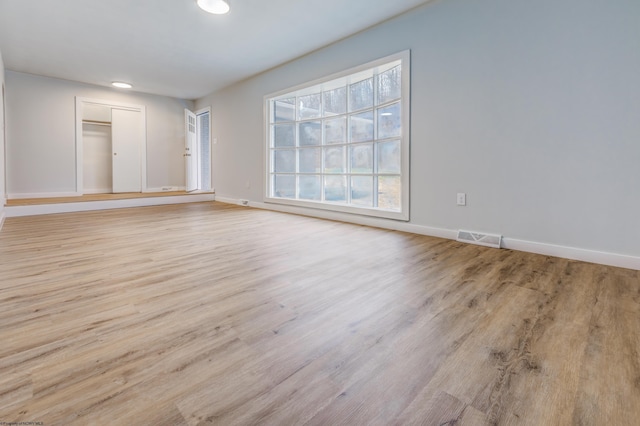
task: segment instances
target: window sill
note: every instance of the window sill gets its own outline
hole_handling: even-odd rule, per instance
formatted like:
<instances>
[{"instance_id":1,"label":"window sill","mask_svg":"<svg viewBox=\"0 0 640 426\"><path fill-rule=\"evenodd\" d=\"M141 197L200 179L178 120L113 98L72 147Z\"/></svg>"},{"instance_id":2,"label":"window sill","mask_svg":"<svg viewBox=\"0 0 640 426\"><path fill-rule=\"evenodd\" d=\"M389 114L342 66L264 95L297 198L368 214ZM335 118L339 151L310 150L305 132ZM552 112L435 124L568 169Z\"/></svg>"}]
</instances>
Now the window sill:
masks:
<instances>
[{"instance_id":1,"label":"window sill","mask_svg":"<svg viewBox=\"0 0 640 426\"><path fill-rule=\"evenodd\" d=\"M354 207L336 203L296 200L280 198L273 198L265 197L263 202L267 203L285 205L320 210L351 214L403 221L409 221L409 215L407 209L404 211L395 211L362 207Z\"/></svg>"}]
</instances>

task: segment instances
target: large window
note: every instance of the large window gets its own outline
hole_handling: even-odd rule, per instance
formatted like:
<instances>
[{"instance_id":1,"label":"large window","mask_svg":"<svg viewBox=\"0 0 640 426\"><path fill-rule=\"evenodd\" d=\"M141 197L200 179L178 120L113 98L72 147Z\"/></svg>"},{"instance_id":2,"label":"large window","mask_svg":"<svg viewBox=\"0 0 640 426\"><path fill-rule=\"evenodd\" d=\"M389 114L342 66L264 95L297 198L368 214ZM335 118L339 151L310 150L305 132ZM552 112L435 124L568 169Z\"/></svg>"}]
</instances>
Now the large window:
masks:
<instances>
[{"instance_id":1,"label":"large window","mask_svg":"<svg viewBox=\"0 0 640 426\"><path fill-rule=\"evenodd\" d=\"M314 207L397 219L408 220L409 146L409 52L403 52L324 79L266 97L267 153L267 178L266 201Z\"/></svg>"}]
</instances>

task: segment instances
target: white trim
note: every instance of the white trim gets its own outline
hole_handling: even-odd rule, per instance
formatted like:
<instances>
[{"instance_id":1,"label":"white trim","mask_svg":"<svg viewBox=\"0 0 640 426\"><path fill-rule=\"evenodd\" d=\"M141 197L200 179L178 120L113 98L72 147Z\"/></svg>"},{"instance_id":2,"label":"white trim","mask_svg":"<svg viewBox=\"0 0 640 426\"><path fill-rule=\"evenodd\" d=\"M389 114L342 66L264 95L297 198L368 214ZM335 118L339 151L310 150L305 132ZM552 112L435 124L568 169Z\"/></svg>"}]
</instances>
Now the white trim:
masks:
<instances>
[{"instance_id":1,"label":"white trim","mask_svg":"<svg viewBox=\"0 0 640 426\"><path fill-rule=\"evenodd\" d=\"M84 190L84 194L108 194L112 193L112 188L103 188L101 189L91 189L87 190L87 189Z\"/></svg>"},{"instance_id":2,"label":"white trim","mask_svg":"<svg viewBox=\"0 0 640 426\"><path fill-rule=\"evenodd\" d=\"M82 196L82 194L78 192L47 192L43 193L20 193L8 194L7 199L11 200L12 199L19 199L42 198L54 198Z\"/></svg>"},{"instance_id":3,"label":"white trim","mask_svg":"<svg viewBox=\"0 0 640 426\"><path fill-rule=\"evenodd\" d=\"M143 134L141 151L141 165L140 163L141 171L141 192L145 192L147 188L147 158L148 154L147 143L147 121L146 106L141 106L142 120L143 130Z\"/></svg>"},{"instance_id":4,"label":"white trim","mask_svg":"<svg viewBox=\"0 0 640 426\"><path fill-rule=\"evenodd\" d=\"M4 210L4 208L2 212L0 212L0 231L1 231L4 224L5 220L7 216Z\"/></svg>"},{"instance_id":5,"label":"white trim","mask_svg":"<svg viewBox=\"0 0 640 426\"><path fill-rule=\"evenodd\" d=\"M389 211L381 209L375 209L363 207L357 207L349 205L335 204L328 202L321 202L306 200L300 200L276 198L271 198L265 197L264 202L268 204L304 207L309 209L330 211L340 213L363 216L374 217L393 220L404 221L408 221L408 215L400 216L400 213L396 211Z\"/></svg>"},{"instance_id":6,"label":"white trim","mask_svg":"<svg viewBox=\"0 0 640 426\"><path fill-rule=\"evenodd\" d=\"M75 122L76 126L75 143L76 153L75 166L76 178L76 191L82 195L83 189L83 136L82 113L83 109L82 106L84 98L78 97L76 95L75 104Z\"/></svg>"},{"instance_id":7,"label":"white trim","mask_svg":"<svg viewBox=\"0 0 640 426\"><path fill-rule=\"evenodd\" d=\"M75 96L75 110L76 132L75 138L76 152L76 190L81 196L83 193L83 141L82 118L82 103L101 105L118 109L122 109L134 111L139 111L142 115L143 138L142 139L140 168L141 174L141 192L146 192L147 184L147 123L146 106L124 103L113 101L89 98Z\"/></svg>"},{"instance_id":8,"label":"white trim","mask_svg":"<svg viewBox=\"0 0 640 426\"><path fill-rule=\"evenodd\" d=\"M48 192L46 193L20 193L8 194L7 199L11 199L50 198L73 197L77 196L78 198L84 194L77 192ZM179 191L184 191L186 190L184 186L168 186L160 187L148 188L142 192L145 193L155 193ZM112 193L110 188L105 192L101 192L98 190L92 190L84 192L88 194ZM165 188L171 188L169 189L163 189Z\"/></svg>"},{"instance_id":9,"label":"white trim","mask_svg":"<svg viewBox=\"0 0 640 426\"><path fill-rule=\"evenodd\" d=\"M184 186L174 186L166 185L168 186L158 187L148 188L144 191L142 192L147 193L158 193L167 192L182 191L186 191L186 187Z\"/></svg>"},{"instance_id":10,"label":"white trim","mask_svg":"<svg viewBox=\"0 0 640 426\"><path fill-rule=\"evenodd\" d=\"M618 267L631 269L640 270L640 257L591 250L529 241L509 238L503 238L502 243L503 248L532 253L569 259Z\"/></svg>"},{"instance_id":11,"label":"white trim","mask_svg":"<svg viewBox=\"0 0 640 426\"><path fill-rule=\"evenodd\" d=\"M17 217L39 215L76 212L102 210L123 208L138 207L198 202L215 201L215 195L211 193L206 194L184 195L175 196L155 197L115 200L93 201L52 204L47 204L23 206L9 206L5 207L6 217Z\"/></svg>"},{"instance_id":12,"label":"white trim","mask_svg":"<svg viewBox=\"0 0 640 426\"><path fill-rule=\"evenodd\" d=\"M208 149L209 151L209 168L210 180L209 184L212 189L214 188L213 181L213 158L212 135L212 117L211 106L208 106L195 111L196 117L208 113L209 121ZM200 145L198 140L198 149L200 149ZM199 169L201 169L201 164L199 164ZM199 131L199 125L196 130ZM203 181L200 179L200 183Z\"/></svg>"},{"instance_id":13,"label":"white trim","mask_svg":"<svg viewBox=\"0 0 640 426\"><path fill-rule=\"evenodd\" d=\"M207 113L211 114L211 108L212 107L208 106L200 109L193 112L197 115L201 115L205 113Z\"/></svg>"},{"instance_id":14,"label":"white trim","mask_svg":"<svg viewBox=\"0 0 640 426\"><path fill-rule=\"evenodd\" d=\"M324 219L339 221L380 228L456 240L458 231L448 229L431 227L413 224L400 221L382 219L299 207L249 201L248 206L268 210L296 214ZM593 263L636 270L640 270L640 257L584 249L516 239L503 237L502 242L503 249L508 249ZM239 199L217 196L216 202L242 205Z\"/></svg>"},{"instance_id":15,"label":"white trim","mask_svg":"<svg viewBox=\"0 0 640 426\"><path fill-rule=\"evenodd\" d=\"M226 197L216 196L216 201L227 204L235 204L243 206L247 207L246 206L248 205L246 205L242 203L242 199L238 199ZM275 209L267 207L260 207L259 205L263 204L264 203L260 203L250 202L248 206L260 208L267 210L281 211L276 209Z\"/></svg>"},{"instance_id":16,"label":"white trim","mask_svg":"<svg viewBox=\"0 0 640 426\"><path fill-rule=\"evenodd\" d=\"M402 221L410 221L410 176L411 122L410 124L411 110L410 88L411 82L411 51L407 49L339 72L291 87L263 96L263 175L264 179L263 192L263 202L268 203L296 206L304 206L313 209L321 209ZM348 79L355 74L373 69L400 60L402 64L402 77L401 97L400 101L402 110L402 133L400 139L402 149L401 164L401 211L395 211L361 207L354 205L333 204L328 202L318 202L296 199L276 198L270 197L271 177L270 173L271 151L270 141L271 137L271 101L280 98L317 86L340 79ZM375 113L376 105L373 109Z\"/></svg>"}]
</instances>

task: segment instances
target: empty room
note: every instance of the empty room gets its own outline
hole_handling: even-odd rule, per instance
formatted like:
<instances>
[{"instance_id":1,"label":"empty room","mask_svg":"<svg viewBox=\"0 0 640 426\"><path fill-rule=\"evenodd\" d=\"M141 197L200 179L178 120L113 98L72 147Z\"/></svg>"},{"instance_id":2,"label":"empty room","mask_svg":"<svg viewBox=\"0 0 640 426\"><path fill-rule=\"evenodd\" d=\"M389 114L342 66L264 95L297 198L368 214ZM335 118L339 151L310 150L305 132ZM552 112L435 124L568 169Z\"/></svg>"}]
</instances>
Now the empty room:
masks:
<instances>
[{"instance_id":1,"label":"empty room","mask_svg":"<svg viewBox=\"0 0 640 426\"><path fill-rule=\"evenodd\" d=\"M0 1L0 425L637 425L640 418L640 49L640 3L636 0L484 0L138 0Z\"/></svg>"}]
</instances>

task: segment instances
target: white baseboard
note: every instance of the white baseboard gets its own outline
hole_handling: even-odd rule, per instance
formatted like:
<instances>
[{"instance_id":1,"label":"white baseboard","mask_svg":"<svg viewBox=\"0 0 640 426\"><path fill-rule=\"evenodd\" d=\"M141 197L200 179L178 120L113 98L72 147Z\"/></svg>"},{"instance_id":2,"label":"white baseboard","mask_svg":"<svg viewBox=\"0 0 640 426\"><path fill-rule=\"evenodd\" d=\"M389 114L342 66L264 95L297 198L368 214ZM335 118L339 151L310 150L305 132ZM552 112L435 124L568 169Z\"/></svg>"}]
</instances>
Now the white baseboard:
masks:
<instances>
[{"instance_id":1,"label":"white baseboard","mask_svg":"<svg viewBox=\"0 0 640 426\"><path fill-rule=\"evenodd\" d=\"M424 226L398 221L320 210L310 209L299 207L250 201L248 206L268 210L290 213L375 227L436 237L455 240L457 236L456 230ZM631 269L640 270L640 257L617 254L549 244L509 238L502 238L502 248L588 262ZM240 200L232 198L217 196L216 201L225 203L241 205Z\"/></svg>"},{"instance_id":2,"label":"white baseboard","mask_svg":"<svg viewBox=\"0 0 640 426\"><path fill-rule=\"evenodd\" d=\"M167 192L182 191L186 191L186 187L184 186L165 186L161 187L147 188L141 192L148 193L154 193Z\"/></svg>"},{"instance_id":3,"label":"white baseboard","mask_svg":"<svg viewBox=\"0 0 640 426\"><path fill-rule=\"evenodd\" d=\"M99 194L112 193L112 189L110 188L106 188L102 189L85 189L83 190L83 194Z\"/></svg>"},{"instance_id":4,"label":"white baseboard","mask_svg":"<svg viewBox=\"0 0 640 426\"><path fill-rule=\"evenodd\" d=\"M242 205L240 199L231 198L222 196L216 196L216 201L219 201L223 203L229 204L233 204ZM252 206L257 207L254 202L250 202L250 206Z\"/></svg>"},{"instance_id":5,"label":"white baseboard","mask_svg":"<svg viewBox=\"0 0 640 426\"><path fill-rule=\"evenodd\" d=\"M509 238L503 238L502 243L503 248L569 259L612 266L631 269L640 270L640 257L584 249L529 241Z\"/></svg>"},{"instance_id":6,"label":"white baseboard","mask_svg":"<svg viewBox=\"0 0 640 426\"><path fill-rule=\"evenodd\" d=\"M66 197L81 196L84 194L89 194L112 193L111 188L106 188L104 189L85 189L83 193L79 192L57 192L35 193L18 193L8 194L7 198L9 199L54 198ZM185 191L187 187L181 186L164 186L166 187L147 188L142 191L144 193L156 193L174 191Z\"/></svg>"},{"instance_id":7,"label":"white baseboard","mask_svg":"<svg viewBox=\"0 0 640 426\"><path fill-rule=\"evenodd\" d=\"M21 199L42 198L56 198L67 197L82 196L82 193L76 192L48 192L46 193L15 193L7 195L7 199Z\"/></svg>"},{"instance_id":8,"label":"white baseboard","mask_svg":"<svg viewBox=\"0 0 640 426\"><path fill-rule=\"evenodd\" d=\"M38 215L76 212L102 210L122 208L151 206L209 201L215 201L214 193L172 196L141 198L115 200L93 201L52 204L48 204L21 206L9 206L5 207L6 217L16 217Z\"/></svg>"}]
</instances>

